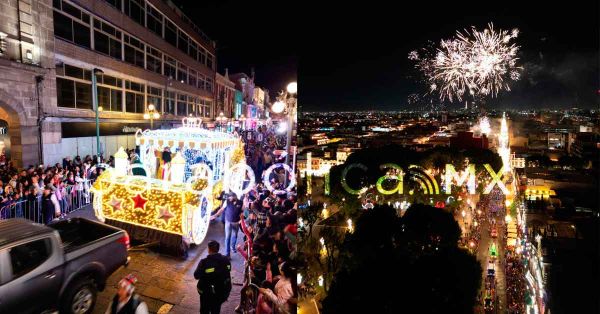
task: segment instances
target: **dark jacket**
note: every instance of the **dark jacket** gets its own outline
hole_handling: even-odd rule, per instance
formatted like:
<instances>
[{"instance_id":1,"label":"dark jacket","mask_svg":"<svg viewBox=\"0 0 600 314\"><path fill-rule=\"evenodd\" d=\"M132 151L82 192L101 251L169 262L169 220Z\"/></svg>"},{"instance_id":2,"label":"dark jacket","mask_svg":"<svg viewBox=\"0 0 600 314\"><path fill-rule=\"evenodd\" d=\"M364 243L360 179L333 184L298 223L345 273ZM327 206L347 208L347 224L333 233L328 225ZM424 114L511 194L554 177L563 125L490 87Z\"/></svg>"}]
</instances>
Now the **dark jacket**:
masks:
<instances>
[{"instance_id":1,"label":"dark jacket","mask_svg":"<svg viewBox=\"0 0 600 314\"><path fill-rule=\"evenodd\" d=\"M215 297L215 300L222 302L226 301L229 296L231 289L231 277L230 273L231 269L231 265L228 258L219 253L210 254L205 258L200 261L194 273L194 278L198 280L197 288L200 294L209 294Z\"/></svg>"}]
</instances>

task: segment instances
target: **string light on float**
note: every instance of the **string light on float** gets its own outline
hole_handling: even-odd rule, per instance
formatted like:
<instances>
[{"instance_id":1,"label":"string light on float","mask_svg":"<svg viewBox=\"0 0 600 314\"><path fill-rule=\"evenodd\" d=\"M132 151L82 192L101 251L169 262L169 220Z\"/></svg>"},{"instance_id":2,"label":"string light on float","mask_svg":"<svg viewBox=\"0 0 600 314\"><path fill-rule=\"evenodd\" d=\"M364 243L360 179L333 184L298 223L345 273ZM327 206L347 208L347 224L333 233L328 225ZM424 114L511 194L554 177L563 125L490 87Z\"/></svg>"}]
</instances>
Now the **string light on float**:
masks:
<instances>
[{"instance_id":1,"label":"string light on float","mask_svg":"<svg viewBox=\"0 0 600 314\"><path fill-rule=\"evenodd\" d=\"M185 166L186 160L182 157L180 152L177 152L175 156L171 161L170 176L171 174L170 181L173 183L182 183L184 182L185 172Z\"/></svg>"},{"instance_id":2,"label":"string light on float","mask_svg":"<svg viewBox=\"0 0 600 314\"><path fill-rule=\"evenodd\" d=\"M128 170L127 168L129 164L127 155L125 152L123 147L120 147L118 151L116 152L114 156L115 162L115 171L116 175L120 176L124 176L127 175Z\"/></svg>"}]
</instances>

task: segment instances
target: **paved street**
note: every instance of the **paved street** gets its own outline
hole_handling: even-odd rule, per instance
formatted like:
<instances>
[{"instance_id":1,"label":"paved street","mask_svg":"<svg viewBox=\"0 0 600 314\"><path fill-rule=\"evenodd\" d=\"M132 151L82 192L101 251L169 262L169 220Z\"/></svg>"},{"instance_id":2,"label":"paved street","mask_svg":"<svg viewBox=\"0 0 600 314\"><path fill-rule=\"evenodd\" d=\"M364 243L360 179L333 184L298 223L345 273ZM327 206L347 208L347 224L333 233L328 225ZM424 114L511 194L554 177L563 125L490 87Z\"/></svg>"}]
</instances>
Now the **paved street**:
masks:
<instances>
[{"instance_id":1,"label":"paved street","mask_svg":"<svg viewBox=\"0 0 600 314\"><path fill-rule=\"evenodd\" d=\"M489 258L489 249L492 242L495 241L497 249L498 257L495 263L496 292L498 297L498 301L496 304L494 313L504 313L506 308L506 280L503 263L504 263L504 251L503 238L504 232L503 216L500 211L495 217L498 235L495 239L490 236L490 222L486 219L480 219L481 227L481 237L479 246L476 255L477 258L480 263L483 270L482 277L482 285L481 290L483 299L485 292L485 279L487 275L487 271ZM481 300L480 304L476 309L476 313L484 313L482 303L483 305L483 300ZM484 212L488 210L487 208L483 208Z\"/></svg>"},{"instance_id":2,"label":"paved street","mask_svg":"<svg viewBox=\"0 0 600 314\"><path fill-rule=\"evenodd\" d=\"M159 254L149 250L130 252L131 261L128 267L120 269L108 278L106 290L99 293L94 314L103 314L116 290L116 286L119 280L131 273L137 276L139 280L136 290L147 304L151 313L199 313L199 297L195 287L197 282L193 277L193 273L200 259L207 255L207 243L209 238L219 240L223 248L224 228L221 222L214 222L209 229L206 239L201 245L191 248L187 259L176 258L171 256ZM222 307L222 313L233 313L239 301L243 278L243 258L238 254L232 254L232 276L233 288L229 300ZM94 218L93 213L89 208L72 213L72 216L82 216L88 218ZM238 239L242 236L240 232Z\"/></svg>"}]
</instances>

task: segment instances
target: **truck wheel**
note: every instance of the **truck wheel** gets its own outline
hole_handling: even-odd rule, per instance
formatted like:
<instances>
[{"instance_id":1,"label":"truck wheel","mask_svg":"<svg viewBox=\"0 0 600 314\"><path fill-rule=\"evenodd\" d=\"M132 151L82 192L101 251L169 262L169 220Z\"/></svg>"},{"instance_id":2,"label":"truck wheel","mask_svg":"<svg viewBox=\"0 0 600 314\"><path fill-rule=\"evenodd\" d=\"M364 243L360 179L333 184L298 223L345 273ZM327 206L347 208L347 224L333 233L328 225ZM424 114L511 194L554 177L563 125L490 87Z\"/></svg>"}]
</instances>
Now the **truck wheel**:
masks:
<instances>
[{"instance_id":1,"label":"truck wheel","mask_svg":"<svg viewBox=\"0 0 600 314\"><path fill-rule=\"evenodd\" d=\"M95 305L96 300L97 290L93 280L86 278L77 280L69 286L64 299L63 300L62 309L59 313L78 314L87 314L91 313Z\"/></svg>"}]
</instances>

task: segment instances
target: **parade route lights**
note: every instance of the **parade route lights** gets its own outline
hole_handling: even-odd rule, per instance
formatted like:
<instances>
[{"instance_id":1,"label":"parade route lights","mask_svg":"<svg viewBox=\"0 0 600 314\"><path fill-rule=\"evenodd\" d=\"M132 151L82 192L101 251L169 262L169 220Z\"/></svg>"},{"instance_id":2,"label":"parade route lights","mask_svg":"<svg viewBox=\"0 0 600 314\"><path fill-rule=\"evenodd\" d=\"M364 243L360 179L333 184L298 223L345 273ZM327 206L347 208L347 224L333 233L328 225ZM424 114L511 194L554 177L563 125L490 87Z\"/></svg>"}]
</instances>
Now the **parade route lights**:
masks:
<instances>
[{"instance_id":1,"label":"parade route lights","mask_svg":"<svg viewBox=\"0 0 600 314\"><path fill-rule=\"evenodd\" d=\"M145 114L144 112L143 118L147 120L150 120L150 129L153 129L153 121L160 118L160 115L153 104L149 104L147 107L147 110Z\"/></svg>"}]
</instances>

